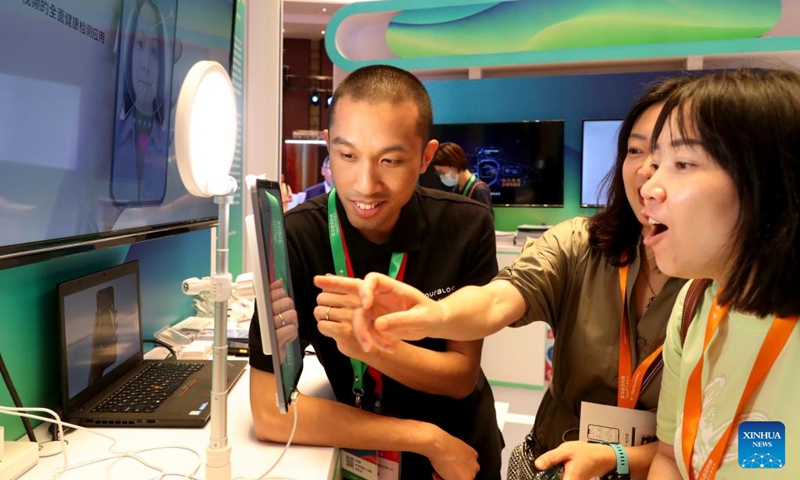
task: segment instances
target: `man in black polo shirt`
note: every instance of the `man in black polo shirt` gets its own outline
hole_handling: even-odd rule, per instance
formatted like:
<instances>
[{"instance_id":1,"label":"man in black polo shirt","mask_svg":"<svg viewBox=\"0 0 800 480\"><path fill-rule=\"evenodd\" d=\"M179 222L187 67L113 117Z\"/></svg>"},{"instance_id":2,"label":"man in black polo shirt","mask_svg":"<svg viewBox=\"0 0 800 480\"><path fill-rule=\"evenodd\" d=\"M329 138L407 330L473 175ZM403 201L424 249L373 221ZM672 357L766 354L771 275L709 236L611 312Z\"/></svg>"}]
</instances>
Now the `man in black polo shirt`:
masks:
<instances>
[{"instance_id":1,"label":"man in black polo shirt","mask_svg":"<svg viewBox=\"0 0 800 480\"><path fill-rule=\"evenodd\" d=\"M400 473L403 480L430 479L434 472L445 480L464 479L499 480L503 441L496 422L493 394L479 366L482 341L460 342L435 339L398 343L392 356L382 352L365 353L355 340L350 323L353 310L361 304L356 297L318 290L313 283L314 276L335 273L361 279L371 271L387 273L438 299L465 285L484 285L497 274L493 221L488 207L463 197L417 187L418 176L427 169L439 142L428 139L432 123L431 102L423 85L411 74L393 67L371 66L354 71L337 87L329 112L330 130L324 132L330 156L335 191L304 203L286 214L286 231L293 286L303 346L313 345L330 381L337 401L304 396L295 439L297 443L386 451L401 451ZM258 438L285 443L291 430L292 415L281 416L275 405L275 384L270 359L261 353L261 341L255 316L251 329L251 407Z\"/></svg>"}]
</instances>

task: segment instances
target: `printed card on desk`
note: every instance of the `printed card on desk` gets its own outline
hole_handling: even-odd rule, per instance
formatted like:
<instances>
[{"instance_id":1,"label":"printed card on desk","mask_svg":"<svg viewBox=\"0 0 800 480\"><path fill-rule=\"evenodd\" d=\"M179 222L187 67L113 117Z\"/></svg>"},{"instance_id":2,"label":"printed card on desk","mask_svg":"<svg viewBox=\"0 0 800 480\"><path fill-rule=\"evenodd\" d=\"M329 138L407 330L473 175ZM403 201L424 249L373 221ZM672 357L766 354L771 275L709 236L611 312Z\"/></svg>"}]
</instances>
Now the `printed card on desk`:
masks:
<instances>
[{"instance_id":1,"label":"printed card on desk","mask_svg":"<svg viewBox=\"0 0 800 480\"><path fill-rule=\"evenodd\" d=\"M378 467L378 458L376 450L368 450L346 449L340 449L341 477L344 480L379 480Z\"/></svg>"},{"instance_id":2,"label":"printed card on desk","mask_svg":"<svg viewBox=\"0 0 800 480\"><path fill-rule=\"evenodd\" d=\"M214 340L214 318L208 317L189 317L172 327L190 336L196 340ZM250 320L240 322L232 321L228 321L227 326L227 337L231 339L247 339L249 335Z\"/></svg>"},{"instance_id":3,"label":"printed card on desk","mask_svg":"<svg viewBox=\"0 0 800 480\"><path fill-rule=\"evenodd\" d=\"M378 450L378 466L379 480L400 480L400 468L401 464L400 460L401 456L401 452L397 451L384 451Z\"/></svg>"},{"instance_id":4,"label":"printed card on desk","mask_svg":"<svg viewBox=\"0 0 800 480\"><path fill-rule=\"evenodd\" d=\"M581 402L579 440L598 443L602 442L609 443L618 443L624 446L637 446L656 441L656 414L652 412L586 402Z\"/></svg>"}]
</instances>

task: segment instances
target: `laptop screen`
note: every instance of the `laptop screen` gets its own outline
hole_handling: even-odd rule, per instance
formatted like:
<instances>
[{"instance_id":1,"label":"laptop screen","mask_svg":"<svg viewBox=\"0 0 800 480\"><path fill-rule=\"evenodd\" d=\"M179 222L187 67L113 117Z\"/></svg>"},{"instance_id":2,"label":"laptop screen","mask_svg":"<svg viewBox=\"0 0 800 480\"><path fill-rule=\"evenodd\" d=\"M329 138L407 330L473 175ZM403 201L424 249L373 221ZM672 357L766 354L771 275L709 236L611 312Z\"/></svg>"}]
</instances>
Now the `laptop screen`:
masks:
<instances>
[{"instance_id":1,"label":"laptop screen","mask_svg":"<svg viewBox=\"0 0 800 480\"><path fill-rule=\"evenodd\" d=\"M277 183L258 178L250 188L254 212L249 227L254 233L249 240L251 246L256 246L255 251L251 254L257 299L260 332L265 354L271 355L275 374L279 408L282 413L286 413L302 367L302 351L298 334L299 323L295 308L285 231L280 188Z\"/></svg>"},{"instance_id":2,"label":"laptop screen","mask_svg":"<svg viewBox=\"0 0 800 480\"><path fill-rule=\"evenodd\" d=\"M116 267L62 283L58 287L61 315L61 344L63 395L65 410L84 400L106 386L127 371L129 363L138 363L142 358L138 262L131 262Z\"/></svg>"}]
</instances>

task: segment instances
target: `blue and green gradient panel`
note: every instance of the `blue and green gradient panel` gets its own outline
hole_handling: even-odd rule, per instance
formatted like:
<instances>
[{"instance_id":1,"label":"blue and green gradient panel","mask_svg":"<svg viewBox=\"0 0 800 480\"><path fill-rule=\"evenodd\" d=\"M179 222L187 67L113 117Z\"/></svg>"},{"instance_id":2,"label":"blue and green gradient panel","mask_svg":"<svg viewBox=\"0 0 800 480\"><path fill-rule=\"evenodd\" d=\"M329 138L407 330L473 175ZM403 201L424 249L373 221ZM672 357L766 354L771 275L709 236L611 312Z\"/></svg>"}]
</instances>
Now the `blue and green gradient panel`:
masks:
<instances>
[{"instance_id":1,"label":"blue and green gradient panel","mask_svg":"<svg viewBox=\"0 0 800 480\"><path fill-rule=\"evenodd\" d=\"M389 0L351 4L344 7L335 14L327 30L326 47L330 57L336 65L348 71L370 63L387 63L410 70L650 58L792 50L800 48L800 22L789 22L792 10L781 11L781 0L509 0L500 2L481 0L442 0L438 2L410 2L406 0ZM337 28L347 19L355 19L361 14L366 22L381 12L393 15L385 31L386 45L375 58L348 58L348 38L336 38ZM362 44L357 51L363 57L365 50ZM772 33L781 20L781 28ZM786 25L798 25L794 31ZM394 56L385 57L387 50Z\"/></svg>"},{"instance_id":2,"label":"blue and green gradient panel","mask_svg":"<svg viewBox=\"0 0 800 480\"><path fill-rule=\"evenodd\" d=\"M386 31L387 45L400 58L536 51L592 47L757 38L771 30L780 18L781 0L572 0L517 0L440 8L406 10L395 15Z\"/></svg>"}]
</instances>

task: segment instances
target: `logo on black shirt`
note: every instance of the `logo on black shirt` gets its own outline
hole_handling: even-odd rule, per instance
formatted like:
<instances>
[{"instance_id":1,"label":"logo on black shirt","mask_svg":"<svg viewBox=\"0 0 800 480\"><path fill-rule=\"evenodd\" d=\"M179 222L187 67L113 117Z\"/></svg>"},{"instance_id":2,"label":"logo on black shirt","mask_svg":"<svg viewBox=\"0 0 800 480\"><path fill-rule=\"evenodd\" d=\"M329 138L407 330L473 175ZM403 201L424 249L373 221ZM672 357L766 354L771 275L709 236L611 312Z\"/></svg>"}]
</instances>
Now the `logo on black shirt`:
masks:
<instances>
[{"instance_id":1,"label":"logo on black shirt","mask_svg":"<svg viewBox=\"0 0 800 480\"><path fill-rule=\"evenodd\" d=\"M429 292L425 293L426 296L434 300L437 300L446 296L455 291L456 289L455 284L450 286L436 289Z\"/></svg>"}]
</instances>

